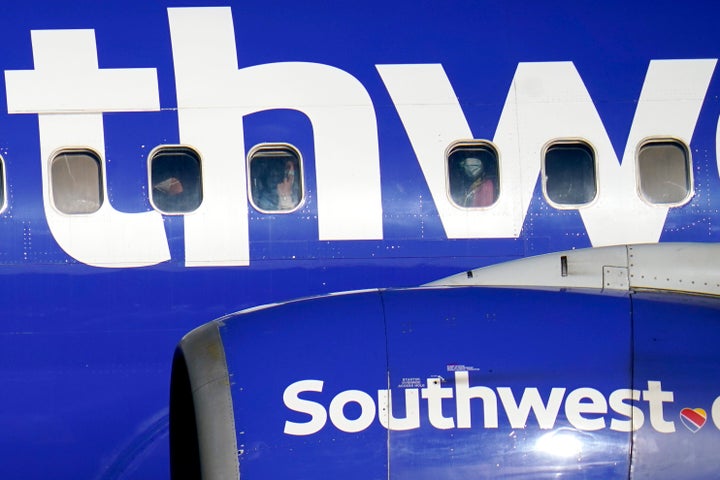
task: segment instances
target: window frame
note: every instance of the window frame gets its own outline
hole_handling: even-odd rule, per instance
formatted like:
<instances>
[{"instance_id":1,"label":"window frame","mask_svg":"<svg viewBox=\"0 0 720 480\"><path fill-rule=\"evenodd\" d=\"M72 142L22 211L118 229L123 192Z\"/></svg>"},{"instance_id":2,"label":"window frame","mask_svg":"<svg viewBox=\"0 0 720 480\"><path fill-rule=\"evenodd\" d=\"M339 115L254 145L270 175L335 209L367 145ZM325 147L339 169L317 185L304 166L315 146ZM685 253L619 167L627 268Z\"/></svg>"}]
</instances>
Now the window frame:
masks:
<instances>
[{"instance_id":1,"label":"window frame","mask_svg":"<svg viewBox=\"0 0 720 480\"><path fill-rule=\"evenodd\" d=\"M48 179L48 202L55 211L61 215L68 216L86 216L95 214L102 209L107 200L107 193L105 165L104 159L95 149L85 146L74 146L72 147L63 147L56 150L49 156L47 173ZM72 154L83 154L94 159L98 166L98 190L99 204L97 209L91 212L66 212L60 209L55 200L56 189L53 172L53 167L58 158L63 155L69 155Z\"/></svg>"},{"instance_id":2,"label":"window frame","mask_svg":"<svg viewBox=\"0 0 720 480\"><path fill-rule=\"evenodd\" d=\"M647 204L654 207L668 208L677 207L685 205L691 201L695 194L694 187L693 162L690 146L683 140L675 137L659 136L645 137L638 143L635 153L635 167L636 189L638 197ZM677 202L658 203L652 201L643 193L640 163L640 154L643 148L653 144L674 144L680 146L684 153L686 161L685 167L687 186L687 192L684 198Z\"/></svg>"},{"instance_id":3,"label":"window frame","mask_svg":"<svg viewBox=\"0 0 720 480\"><path fill-rule=\"evenodd\" d=\"M291 144L280 142L268 142L255 145L248 151L246 158L247 180L247 197L250 204L257 212L264 214L289 214L298 211L304 206L306 199L305 172L303 158L298 148ZM255 203L253 192L253 186L252 163L257 157L259 153L266 151L273 151L277 151L276 155L265 155L268 156L282 156L281 151L288 152L297 158L299 174L295 177L299 179L298 192L299 197L297 205L290 209L267 210L260 207Z\"/></svg>"},{"instance_id":4,"label":"window frame","mask_svg":"<svg viewBox=\"0 0 720 480\"><path fill-rule=\"evenodd\" d=\"M0 184L2 187L2 197L0 200L0 214L6 212L9 203L8 201L7 178L7 168L6 163L4 157L0 154L0 165L1 173Z\"/></svg>"},{"instance_id":5,"label":"window frame","mask_svg":"<svg viewBox=\"0 0 720 480\"><path fill-rule=\"evenodd\" d=\"M474 210L486 210L492 208L497 205L502 194L501 184L502 174L502 166L500 150L492 141L483 139L472 139L468 140L459 140L452 143L446 148L444 156L445 192L449 202L456 208L463 211ZM458 204L453 197L451 181L450 162L450 156L457 151L463 149L470 149L473 148L483 148L490 151L494 154L496 161L496 170L497 170L495 187L497 189L494 200L491 204L485 206L469 207Z\"/></svg>"},{"instance_id":6,"label":"window frame","mask_svg":"<svg viewBox=\"0 0 720 480\"><path fill-rule=\"evenodd\" d=\"M148 157L147 164L148 184L148 200L153 209L163 215L172 216L180 216L194 213L201 208L204 200L204 190L202 157L196 149L188 145L180 144L166 144L164 145L159 145L152 149ZM186 211L166 211L160 208L154 201L153 186L152 167L153 161L159 153L170 152L173 151L182 151L189 152L189 155L194 157L198 160L199 179L198 177L199 185L200 201L194 209Z\"/></svg>"},{"instance_id":7,"label":"window frame","mask_svg":"<svg viewBox=\"0 0 720 480\"><path fill-rule=\"evenodd\" d=\"M600 195L599 165L597 151L593 144L584 138L578 137L570 138L559 138L548 141L542 148L540 161L541 185L542 193L545 200L552 207L559 210L576 210L589 207L597 202ZM582 203L559 203L552 199L548 192L547 184L548 178L546 165L548 152L554 148L563 146L574 146L583 148L590 152L592 158L595 193L590 201Z\"/></svg>"}]
</instances>

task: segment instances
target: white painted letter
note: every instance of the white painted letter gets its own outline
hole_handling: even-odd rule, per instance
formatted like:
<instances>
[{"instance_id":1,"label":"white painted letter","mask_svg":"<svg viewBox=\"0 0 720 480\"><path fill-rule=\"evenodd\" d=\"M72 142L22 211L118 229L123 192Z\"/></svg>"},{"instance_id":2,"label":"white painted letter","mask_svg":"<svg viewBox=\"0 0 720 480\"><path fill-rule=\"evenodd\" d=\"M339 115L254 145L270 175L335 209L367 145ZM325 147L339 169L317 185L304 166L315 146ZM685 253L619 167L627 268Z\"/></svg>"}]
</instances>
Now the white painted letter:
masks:
<instances>
[{"instance_id":1,"label":"white painted letter","mask_svg":"<svg viewBox=\"0 0 720 480\"><path fill-rule=\"evenodd\" d=\"M177 87L178 113L181 142L195 147L201 152L203 163L203 203L197 211L185 215L186 262L188 266L219 265L249 265L249 251L245 147L242 122L243 116L270 109L290 109L302 112L309 118L313 128L316 164L319 240L382 239L382 220L377 122L371 100L363 85L346 72L327 65L300 62L268 64L239 69L231 10L227 8L170 8L169 15Z\"/></svg>"},{"instance_id":2,"label":"white painted letter","mask_svg":"<svg viewBox=\"0 0 720 480\"><path fill-rule=\"evenodd\" d=\"M471 428L472 424L470 404L470 400L474 398L482 399L483 403L484 428L498 428L497 398L493 390L484 386L469 387L469 379L467 371L455 372L455 386L457 421L457 428Z\"/></svg>"},{"instance_id":3,"label":"white painted letter","mask_svg":"<svg viewBox=\"0 0 720 480\"><path fill-rule=\"evenodd\" d=\"M591 419L583 417L582 413L592 413L596 414L601 413L607 413L607 401L600 391L590 388L579 388L570 392L567 396L565 402L565 413L568 420L574 427L580 430L594 431L605 428L605 420L603 417ZM585 399L590 400L589 404L581 401Z\"/></svg>"},{"instance_id":4,"label":"white painted letter","mask_svg":"<svg viewBox=\"0 0 720 480\"><path fill-rule=\"evenodd\" d=\"M410 388L405 390L405 399L406 413L404 418L396 418L393 414L392 396L390 391L386 389L378 391L378 398L379 418L381 425L389 430L396 431L401 431L415 429L420 427L419 400L419 396L418 389Z\"/></svg>"},{"instance_id":5,"label":"white painted letter","mask_svg":"<svg viewBox=\"0 0 720 480\"><path fill-rule=\"evenodd\" d=\"M663 402L674 402L674 393L670 391L662 391L662 386L660 381L648 381L648 390L643 391L643 400L647 401L649 405L650 420L653 428L660 433L670 433L675 431L675 426L673 421L666 421L664 418L664 409Z\"/></svg>"},{"instance_id":6,"label":"white painted letter","mask_svg":"<svg viewBox=\"0 0 720 480\"><path fill-rule=\"evenodd\" d=\"M324 407L320 404L312 401L300 399L299 394L306 391L317 392L322 392L324 382L319 380L303 380L294 383L287 387L283 394L283 400L285 405L290 409L294 411L310 415L311 419L308 422L300 423L285 421L284 434L301 436L314 434L323 428L327 420L327 413Z\"/></svg>"},{"instance_id":7,"label":"white painted letter","mask_svg":"<svg viewBox=\"0 0 720 480\"><path fill-rule=\"evenodd\" d=\"M350 433L354 433L359 432L368 428L374 420L376 412L376 408L372 397L368 394L359 390L348 390L338 394L331 402L329 409L330 418L332 422L339 430ZM344 413L344 406L349 403L356 403L360 406L361 412L359 417L352 420L347 418Z\"/></svg>"},{"instance_id":8,"label":"white painted letter","mask_svg":"<svg viewBox=\"0 0 720 480\"><path fill-rule=\"evenodd\" d=\"M650 62L622 159L622 164L618 162L604 129L598 125L593 136L588 138L598 149L598 166L599 194L598 201L579 211L593 246L659 242L669 207L661 205L650 205L640 198L637 190L636 151L644 139L651 136L673 138L690 145L698 118L716 63L715 59L705 60L654 60Z\"/></svg>"},{"instance_id":9,"label":"white painted letter","mask_svg":"<svg viewBox=\"0 0 720 480\"><path fill-rule=\"evenodd\" d=\"M716 428L720 429L720 396L714 400L711 410L711 415Z\"/></svg>"},{"instance_id":10,"label":"white painted letter","mask_svg":"<svg viewBox=\"0 0 720 480\"><path fill-rule=\"evenodd\" d=\"M454 428L454 419L451 417L444 417L442 409L442 400L453 397L453 388L443 388L441 385L441 379L437 378L427 378L427 387L421 390L421 397L428 400L428 414L429 420L432 426L439 429L450 429Z\"/></svg>"},{"instance_id":11,"label":"white painted letter","mask_svg":"<svg viewBox=\"0 0 720 480\"><path fill-rule=\"evenodd\" d=\"M537 388L525 388L519 406L515 401L511 388L507 387L498 387L497 390L512 428L525 428L530 410L534 411L539 425L541 429L550 429L554 426L566 388L552 388L550 396L546 406L541 398Z\"/></svg>"},{"instance_id":12,"label":"white painted letter","mask_svg":"<svg viewBox=\"0 0 720 480\"><path fill-rule=\"evenodd\" d=\"M459 209L450 199L446 190L446 177L445 152L449 145L458 140L469 139L473 137L453 89L442 66L438 64L416 65L380 65L376 66L392 98L413 147L448 238L510 238L519 237L524 217L520 207L521 200L518 194L518 183L520 179L519 164L506 161L501 148L501 173L498 200L491 208L480 210ZM534 174L536 179L538 171L536 167Z\"/></svg>"},{"instance_id":13,"label":"white painted letter","mask_svg":"<svg viewBox=\"0 0 720 480\"><path fill-rule=\"evenodd\" d=\"M91 148L102 158L103 191L107 192L104 162L105 150L102 112L151 111L160 110L156 71L152 69L99 69L94 30L43 30L32 32L32 39L35 70L5 72L9 113L37 113L39 120L44 210L51 233L62 249L78 261L98 267L135 267L155 264L171 259L161 215L157 212L123 213L116 210L110 205L106 194L101 209L91 214L62 214L53 207L49 174L50 157L56 150L67 147Z\"/></svg>"},{"instance_id":14,"label":"white painted letter","mask_svg":"<svg viewBox=\"0 0 720 480\"><path fill-rule=\"evenodd\" d=\"M636 186L635 150L641 141L650 136L677 138L689 144L716 63L716 59L654 61L650 63L622 161L619 162L593 101L572 62L519 63L493 139L500 152L500 197L491 208L480 210L462 210L453 205L446 192L445 169L445 151L451 143L473 137L452 87L441 65L377 65L378 70L393 100L419 161L448 238L489 238L518 237L538 179L544 146L554 139L583 139L592 144L597 154L598 172L598 200L579 210L593 246L658 242L669 207L648 204L639 197Z\"/></svg>"},{"instance_id":15,"label":"white painted letter","mask_svg":"<svg viewBox=\"0 0 720 480\"><path fill-rule=\"evenodd\" d=\"M623 400L632 400L639 401L641 392L638 390L620 389L611 393L609 399L610 407L617 413L624 416L629 417L629 420L624 420L612 419L610 423L610 429L621 432L626 432L635 431L642 427L644 423L644 415L641 409L635 406L623 402Z\"/></svg>"}]
</instances>

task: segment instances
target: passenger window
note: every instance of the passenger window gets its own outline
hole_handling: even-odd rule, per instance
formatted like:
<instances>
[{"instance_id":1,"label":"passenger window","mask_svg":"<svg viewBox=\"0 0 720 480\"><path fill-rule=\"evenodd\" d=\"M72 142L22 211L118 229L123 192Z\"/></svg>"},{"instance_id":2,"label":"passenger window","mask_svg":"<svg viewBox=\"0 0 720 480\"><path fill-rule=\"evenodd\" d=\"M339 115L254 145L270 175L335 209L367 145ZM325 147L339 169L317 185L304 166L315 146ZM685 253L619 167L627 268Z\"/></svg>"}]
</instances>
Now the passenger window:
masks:
<instances>
[{"instance_id":1,"label":"passenger window","mask_svg":"<svg viewBox=\"0 0 720 480\"><path fill-rule=\"evenodd\" d=\"M638 174L640 194L649 202L656 204L676 204L684 202L691 193L691 169L689 152L686 146L678 141L653 141L643 144L638 152Z\"/></svg>"},{"instance_id":2,"label":"passenger window","mask_svg":"<svg viewBox=\"0 0 720 480\"><path fill-rule=\"evenodd\" d=\"M597 192L595 157L593 149L588 145L582 142L553 144L545 151L543 168L544 174L544 189L547 199L554 204L561 206L576 206L590 203L595 199Z\"/></svg>"},{"instance_id":3,"label":"passenger window","mask_svg":"<svg viewBox=\"0 0 720 480\"><path fill-rule=\"evenodd\" d=\"M289 145L261 145L250 152L248 161L249 167L250 196L253 206L257 209L264 212L288 212L297 208L303 199L302 164L299 152Z\"/></svg>"},{"instance_id":4,"label":"passenger window","mask_svg":"<svg viewBox=\"0 0 720 480\"><path fill-rule=\"evenodd\" d=\"M167 214L180 214L194 211L199 207L203 198L200 156L189 147L174 146L172 147L160 147L153 152L150 157L151 202L158 211Z\"/></svg>"},{"instance_id":5,"label":"passenger window","mask_svg":"<svg viewBox=\"0 0 720 480\"><path fill-rule=\"evenodd\" d=\"M489 142L474 142L456 145L450 149L447 158L450 196L455 204L465 208L488 207L496 202L499 194L499 166L497 150Z\"/></svg>"},{"instance_id":6,"label":"passenger window","mask_svg":"<svg viewBox=\"0 0 720 480\"><path fill-rule=\"evenodd\" d=\"M103 201L103 186L101 160L97 154L89 150L62 151L51 160L51 182L53 203L60 212L67 214L86 214L93 213L99 210Z\"/></svg>"}]
</instances>

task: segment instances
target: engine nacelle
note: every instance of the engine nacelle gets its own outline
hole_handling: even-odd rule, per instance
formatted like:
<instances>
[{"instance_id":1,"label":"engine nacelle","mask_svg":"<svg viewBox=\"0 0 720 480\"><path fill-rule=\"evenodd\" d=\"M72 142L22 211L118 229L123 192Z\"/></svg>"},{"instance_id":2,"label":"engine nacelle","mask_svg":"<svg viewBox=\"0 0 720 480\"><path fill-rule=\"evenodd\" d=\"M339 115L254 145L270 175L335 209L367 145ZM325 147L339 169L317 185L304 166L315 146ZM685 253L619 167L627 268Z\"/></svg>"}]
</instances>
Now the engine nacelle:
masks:
<instances>
[{"instance_id":1,"label":"engine nacelle","mask_svg":"<svg viewBox=\"0 0 720 480\"><path fill-rule=\"evenodd\" d=\"M605 293L457 287L374 291L314 298L243 312L207 324L186 336L179 346L174 364L171 409L171 449L173 477L268 479L280 478L409 479L517 477L536 478L618 478L627 476L688 478L713 476L720 466L716 453L720 443L720 351L720 303L715 299L669 294Z\"/></svg>"}]
</instances>

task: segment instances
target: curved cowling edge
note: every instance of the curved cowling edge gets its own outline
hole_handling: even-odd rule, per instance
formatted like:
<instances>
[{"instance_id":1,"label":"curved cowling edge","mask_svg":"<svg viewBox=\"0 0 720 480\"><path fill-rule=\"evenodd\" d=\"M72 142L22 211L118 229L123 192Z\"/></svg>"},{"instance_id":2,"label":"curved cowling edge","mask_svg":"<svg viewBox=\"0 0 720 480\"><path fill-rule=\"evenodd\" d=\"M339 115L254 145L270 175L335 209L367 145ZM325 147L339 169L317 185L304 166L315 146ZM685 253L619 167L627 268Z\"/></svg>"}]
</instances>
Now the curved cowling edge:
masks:
<instances>
[{"instance_id":1,"label":"curved cowling edge","mask_svg":"<svg viewBox=\"0 0 720 480\"><path fill-rule=\"evenodd\" d=\"M185 336L178 346L173 363L173 374L171 386L170 414L171 474L173 479L188 478L239 478L239 468L237 454L237 446L229 377L224 348L220 337L218 322L212 322L194 330Z\"/></svg>"}]
</instances>

